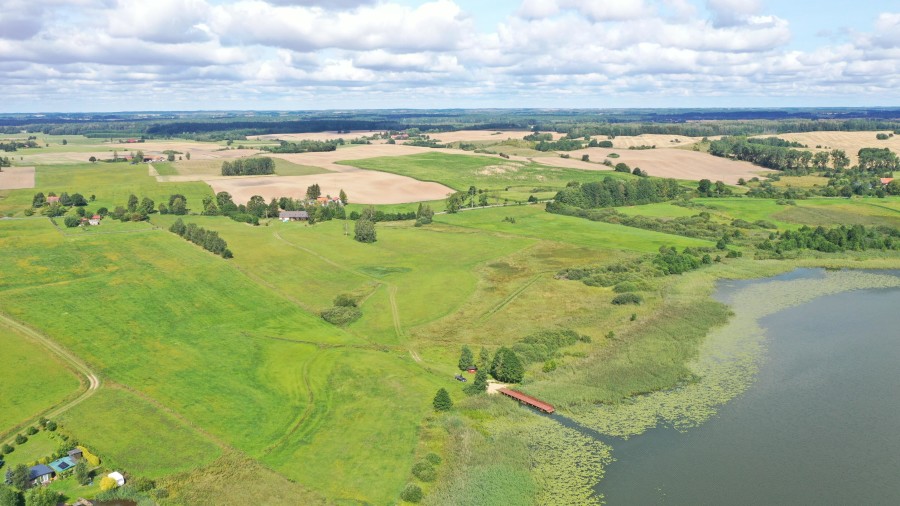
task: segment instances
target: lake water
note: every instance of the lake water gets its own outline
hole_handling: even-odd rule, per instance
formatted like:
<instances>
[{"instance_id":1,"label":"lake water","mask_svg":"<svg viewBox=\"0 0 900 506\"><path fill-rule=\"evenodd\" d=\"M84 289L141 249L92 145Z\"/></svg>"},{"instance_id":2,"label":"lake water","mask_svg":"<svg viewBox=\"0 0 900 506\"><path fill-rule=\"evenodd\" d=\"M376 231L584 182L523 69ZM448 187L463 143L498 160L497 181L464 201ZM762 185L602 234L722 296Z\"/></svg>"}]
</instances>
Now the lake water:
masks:
<instances>
[{"instance_id":1,"label":"lake water","mask_svg":"<svg viewBox=\"0 0 900 506\"><path fill-rule=\"evenodd\" d=\"M900 288L851 291L822 297L761 319L768 338L766 357L752 386L742 395L721 407L717 416L686 433L659 427L629 440L612 440L614 461L598 487L610 505L768 505L779 504L802 505L900 505ZM716 298L727 303L732 293L760 280L722 284ZM821 276L821 271L804 270L777 279Z\"/></svg>"}]
</instances>

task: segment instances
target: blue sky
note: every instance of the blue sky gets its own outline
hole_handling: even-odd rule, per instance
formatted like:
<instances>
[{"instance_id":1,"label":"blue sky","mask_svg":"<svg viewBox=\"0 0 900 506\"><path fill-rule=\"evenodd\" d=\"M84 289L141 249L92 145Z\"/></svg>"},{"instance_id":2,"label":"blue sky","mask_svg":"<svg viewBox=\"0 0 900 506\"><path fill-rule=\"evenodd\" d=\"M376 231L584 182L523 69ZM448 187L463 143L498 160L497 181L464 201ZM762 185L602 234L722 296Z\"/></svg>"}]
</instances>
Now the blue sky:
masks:
<instances>
[{"instance_id":1,"label":"blue sky","mask_svg":"<svg viewBox=\"0 0 900 506\"><path fill-rule=\"evenodd\" d=\"M153 0L3 0L0 12L0 72L4 77L2 112L154 110L487 107L709 107L834 106L900 106L900 5L884 2L790 1L744 0Z\"/></svg>"}]
</instances>

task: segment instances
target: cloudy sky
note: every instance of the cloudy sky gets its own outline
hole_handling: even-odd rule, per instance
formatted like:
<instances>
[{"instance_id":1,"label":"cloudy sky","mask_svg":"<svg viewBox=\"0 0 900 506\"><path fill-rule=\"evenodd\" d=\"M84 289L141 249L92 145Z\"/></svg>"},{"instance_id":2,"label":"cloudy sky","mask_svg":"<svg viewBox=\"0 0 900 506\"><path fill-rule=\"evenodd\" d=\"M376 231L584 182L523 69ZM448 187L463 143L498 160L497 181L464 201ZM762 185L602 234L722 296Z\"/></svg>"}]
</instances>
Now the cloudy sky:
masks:
<instances>
[{"instance_id":1,"label":"cloudy sky","mask_svg":"<svg viewBox=\"0 0 900 506\"><path fill-rule=\"evenodd\" d=\"M307 109L481 107L728 107L808 106L900 106L900 6L891 1L783 0L189 0L0 0L0 112L252 109Z\"/></svg>"}]
</instances>

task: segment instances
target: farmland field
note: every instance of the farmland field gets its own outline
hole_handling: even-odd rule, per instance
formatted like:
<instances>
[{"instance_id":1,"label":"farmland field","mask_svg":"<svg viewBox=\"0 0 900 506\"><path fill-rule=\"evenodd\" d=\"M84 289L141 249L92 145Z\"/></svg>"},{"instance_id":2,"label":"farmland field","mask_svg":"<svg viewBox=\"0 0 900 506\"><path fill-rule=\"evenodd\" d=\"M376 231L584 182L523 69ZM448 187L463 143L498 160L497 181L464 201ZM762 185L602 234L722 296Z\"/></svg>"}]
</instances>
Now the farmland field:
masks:
<instances>
[{"instance_id":1,"label":"farmland field","mask_svg":"<svg viewBox=\"0 0 900 506\"><path fill-rule=\"evenodd\" d=\"M222 160L258 152L182 140L139 143L144 152L191 151L191 160L155 164L156 177L146 164L86 162L85 153L139 147L72 137L73 149L22 153L35 167L35 189L0 190L0 228L0 311L71 351L103 381L97 390L53 416L60 436L73 438L101 456L105 467L156 480L163 504L231 503L396 504L407 483L422 486L426 503L526 503L560 496L573 503L597 500L591 489L610 459L609 446L494 396L467 396L455 378L462 345L492 355L501 345L521 350L526 338L559 332L579 338L527 361L521 389L554 403L563 415L591 421L597 407L630 403L634 396L696 381L691 364L709 331L729 320L728 308L708 298L718 279L768 275L798 266L896 267L891 251L803 254L790 259L755 259L755 243L771 232L751 225L723 249L713 240L550 213L544 204L512 205L533 196L549 200L570 183L638 180L599 164L594 153L621 152L620 160L662 177L726 179L759 168L687 150L590 149L590 163L553 154L532 160L396 145L349 146L333 152L277 155L275 176L222 178L218 173ZM617 208L618 213L661 222L702 216L718 225L765 220L782 230L848 224L900 227L899 198L812 198L787 204L770 198L696 198ZM415 211L420 200L443 212L447 192L475 187L487 192L493 207L438 214L421 227L412 220L376 223L377 242L354 242L354 222L337 219L313 223L261 219L258 226L199 213L203 199L228 190L242 204L252 195L301 197L316 182L327 195L345 189L355 212L374 202L382 212ZM40 414L77 396L80 379L28 338L1 326L0 434L34 422ZM130 194L165 204L175 193L187 199L187 216L150 213L147 221L118 222L107 216L99 227L70 228L28 210L37 191L85 195L88 211L125 205ZM225 260L167 231L178 218L218 233L235 257ZM709 254L699 269L668 277L652 269L653 260L663 246ZM613 304L621 283L590 283L564 273L601 269L622 272L637 265L623 286L640 294L640 304ZM9 463L41 458L61 445L45 431L7 457ZM335 326L321 317L339 298L354 301L360 318ZM432 401L438 388L446 388L455 405L449 414L435 413ZM423 480L411 471L427 459L435 462L435 481ZM455 132L449 138L487 143L494 133ZM39 369L43 383L38 395L27 389ZM626 142L667 141L675 138L642 136Z\"/></svg>"}]
</instances>

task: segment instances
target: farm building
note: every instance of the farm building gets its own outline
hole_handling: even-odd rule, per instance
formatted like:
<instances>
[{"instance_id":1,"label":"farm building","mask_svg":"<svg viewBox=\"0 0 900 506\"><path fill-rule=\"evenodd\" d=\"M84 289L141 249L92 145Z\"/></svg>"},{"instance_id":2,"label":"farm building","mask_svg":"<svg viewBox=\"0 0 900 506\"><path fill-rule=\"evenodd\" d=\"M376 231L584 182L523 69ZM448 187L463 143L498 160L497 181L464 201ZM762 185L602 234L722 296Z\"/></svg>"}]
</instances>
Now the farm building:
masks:
<instances>
[{"instance_id":1,"label":"farm building","mask_svg":"<svg viewBox=\"0 0 900 506\"><path fill-rule=\"evenodd\" d=\"M880 178L880 181L883 186L885 186L892 182L894 178Z\"/></svg>"},{"instance_id":2,"label":"farm building","mask_svg":"<svg viewBox=\"0 0 900 506\"><path fill-rule=\"evenodd\" d=\"M46 465L40 464L39 465L33 466L29 470L29 480L32 485L43 484L48 482L54 477L54 471Z\"/></svg>"},{"instance_id":3,"label":"farm building","mask_svg":"<svg viewBox=\"0 0 900 506\"><path fill-rule=\"evenodd\" d=\"M497 390L502 394L517 400L524 404L528 405L546 413L553 413L556 409L551 405L521 392L515 390L504 388Z\"/></svg>"},{"instance_id":4,"label":"farm building","mask_svg":"<svg viewBox=\"0 0 900 506\"><path fill-rule=\"evenodd\" d=\"M100 225L100 224L102 217L99 215L93 215L88 221L90 225L95 226Z\"/></svg>"},{"instance_id":5,"label":"farm building","mask_svg":"<svg viewBox=\"0 0 900 506\"><path fill-rule=\"evenodd\" d=\"M52 204L60 202L59 201L59 197L57 196L49 196L45 199L48 204Z\"/></svg>"},{"instance_id":6,"label":"farm building","mask_svg":"<svg viewBox=\"0 0 900 506\"><path fill-rule=\"evenodd\" d=\"M279 211L279 219L285 222L288 221L304 221L309 219L308 212L304 211Z\"/></svg>"}]
</instances>

